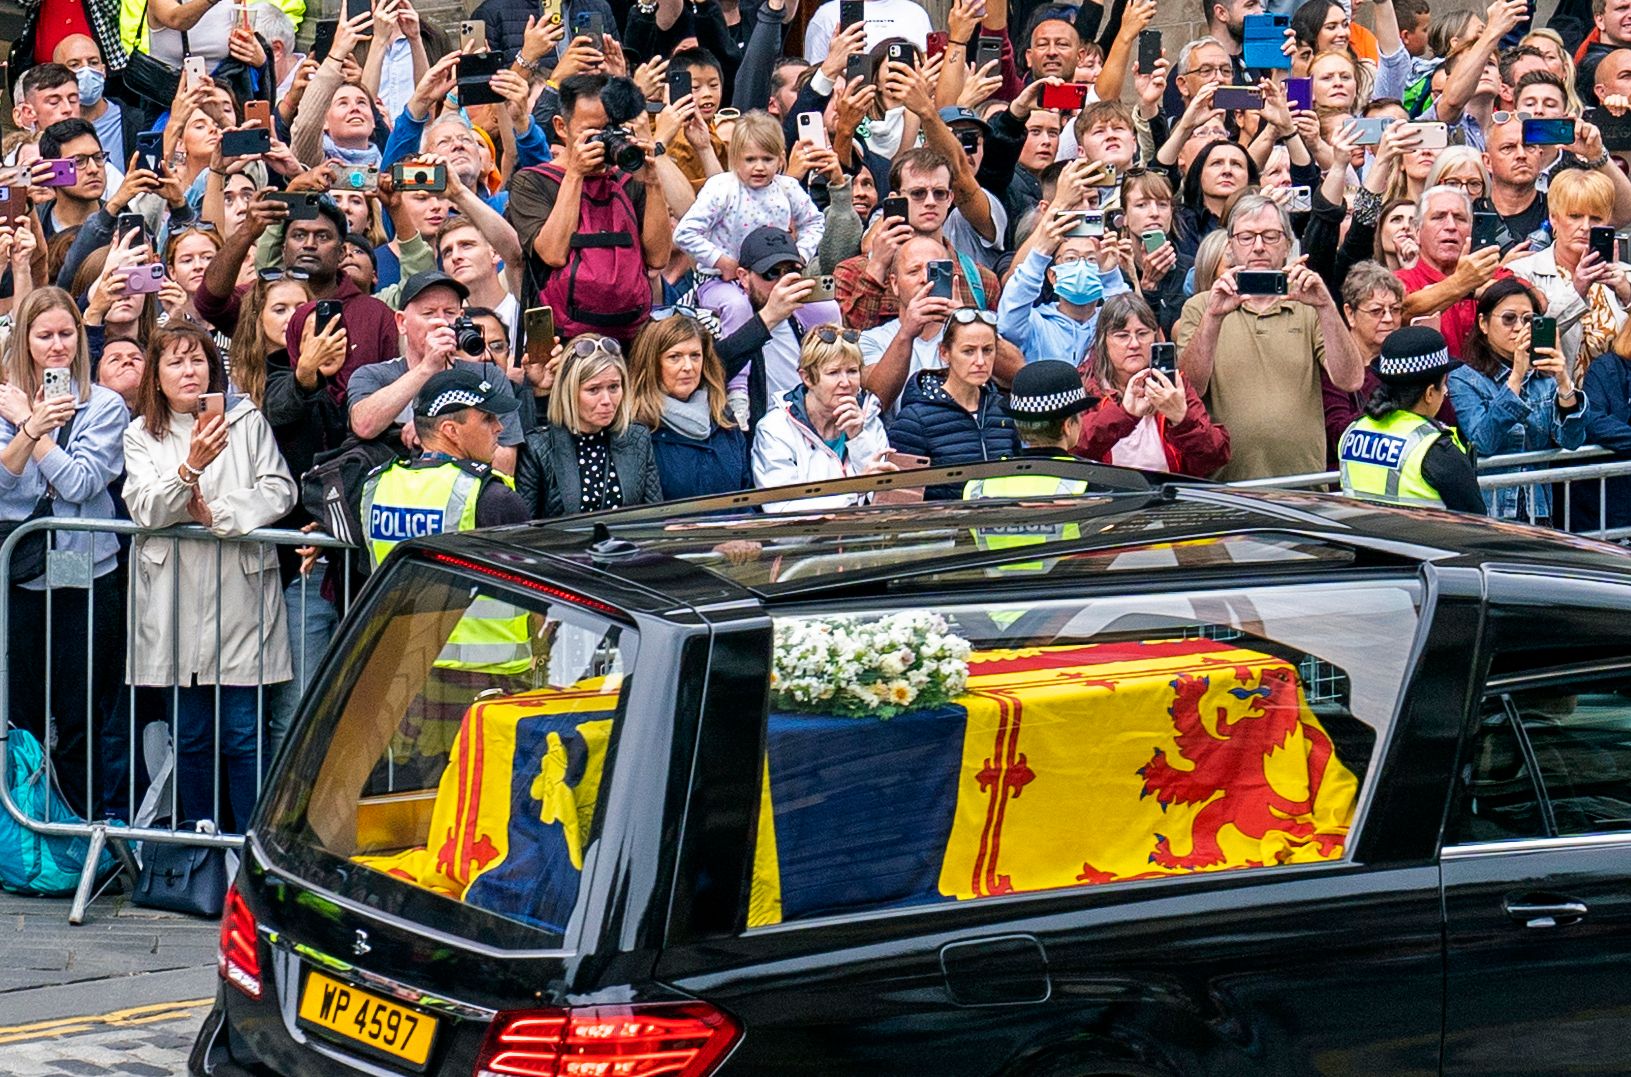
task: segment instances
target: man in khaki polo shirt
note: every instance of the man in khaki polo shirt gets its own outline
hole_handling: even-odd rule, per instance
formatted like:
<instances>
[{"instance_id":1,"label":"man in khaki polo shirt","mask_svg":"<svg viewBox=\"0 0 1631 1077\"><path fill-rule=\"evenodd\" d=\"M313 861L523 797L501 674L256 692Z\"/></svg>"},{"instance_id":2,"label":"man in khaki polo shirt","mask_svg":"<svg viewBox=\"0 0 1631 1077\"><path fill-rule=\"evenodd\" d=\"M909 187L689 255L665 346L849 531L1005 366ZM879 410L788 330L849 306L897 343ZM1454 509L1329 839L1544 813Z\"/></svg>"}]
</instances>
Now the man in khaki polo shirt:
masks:
<instances>
[{"instance_id":1,"label":"man in khaki polo shirt","mask_svg":"<svg viewBox=\"0 0 1631 1077\"><path fill-rule=\"evenodd\" d=\"M1174 334L1184 378L1200 393L1211 417L1230 431L1232 460L1213 477L1225 481L1324 471L1327 460L1319 368L1323 365L1332 383L1345 391L1357 391L1363 383L1364 363L1321 279L1299 259L1289 264L1293 232L1284 208L1259 194L1241 196L1228 216L1227 265L1210 291L1187 300ZM1241 271L1285 271L1284 296L1242 296L1236 282Z\"/></svg>"}]
</instances>

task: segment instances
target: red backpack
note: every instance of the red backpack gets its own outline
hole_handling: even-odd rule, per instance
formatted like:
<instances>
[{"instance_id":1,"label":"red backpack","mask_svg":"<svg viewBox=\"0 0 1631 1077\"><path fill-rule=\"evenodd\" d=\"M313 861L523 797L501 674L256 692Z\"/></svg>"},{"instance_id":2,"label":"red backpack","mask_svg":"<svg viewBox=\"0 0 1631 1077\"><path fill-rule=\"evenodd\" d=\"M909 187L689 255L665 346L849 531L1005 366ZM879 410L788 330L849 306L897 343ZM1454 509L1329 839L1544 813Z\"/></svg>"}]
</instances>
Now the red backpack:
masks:
<instances>
[{"instance_id":1,"label":"red backpack","mask_svg":"<svg viewBox=\"0 0 1631 1077\"><path fill-rule=\"evenodd\" d=\"M651 290L641 244L638 212L625 187L628 178L610 172L584 178L577 230L571 239L567 265L552 270L538 291L540 305L552 307L557 330L564 339L582 333L602 333L629 345L648 318L651 307ZM558 187L564 176L564 169L550 164L530 167Z\"/></svg>"}]
</instances>

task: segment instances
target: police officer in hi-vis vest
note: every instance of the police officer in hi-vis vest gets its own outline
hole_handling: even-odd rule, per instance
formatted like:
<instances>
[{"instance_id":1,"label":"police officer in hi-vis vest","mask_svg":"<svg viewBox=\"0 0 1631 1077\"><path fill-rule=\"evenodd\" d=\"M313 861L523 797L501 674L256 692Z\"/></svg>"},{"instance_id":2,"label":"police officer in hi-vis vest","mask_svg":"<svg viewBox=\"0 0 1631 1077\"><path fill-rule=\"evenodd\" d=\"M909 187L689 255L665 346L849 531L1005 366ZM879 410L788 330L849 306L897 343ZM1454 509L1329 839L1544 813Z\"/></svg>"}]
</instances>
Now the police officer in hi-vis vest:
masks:
<instances>
[{"instance_id":1,"label":"police officer in hi-vis vest","mask_svg":"<svg viewBox=\"0 0 1631 1077\"><path fill-rule=\"evenodd\" d=\"M1412 326L1395 330L1385 339L1374 369L1382 382L1366 405L1366 414L1346 429L1338 449L1343 492L1348 496L1395 505L1453 509L1483 515L1487 509L1477 482L1474 451L1463 443L1457 432L1434 419L1444 402L1448 372L1459 363L1449 356L1443 336L1433 328Z\"/></svg>"}]
</instances>

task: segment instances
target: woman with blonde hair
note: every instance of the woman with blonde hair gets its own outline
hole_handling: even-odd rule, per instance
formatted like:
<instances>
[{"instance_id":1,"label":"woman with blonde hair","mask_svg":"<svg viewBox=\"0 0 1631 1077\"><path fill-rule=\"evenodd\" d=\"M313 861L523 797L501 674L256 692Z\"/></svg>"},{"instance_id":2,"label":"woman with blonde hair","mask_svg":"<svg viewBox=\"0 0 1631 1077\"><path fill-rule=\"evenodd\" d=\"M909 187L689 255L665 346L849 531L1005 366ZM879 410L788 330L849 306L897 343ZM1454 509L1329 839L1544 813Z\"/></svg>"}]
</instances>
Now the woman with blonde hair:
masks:
<instances>
[{"instance_id":1,"label":"woman with blonde hair","mask_svg":"<svg viewBox=\"0 0 1631 1077\"><path fill-rule=\"evenodd\" d=\"M862 355L857 331L829 323L805 333L799 360L800 385L783 393L755 429L752 459L754 482L760 488L821 481L897 469L885 458L890 448L877 398L861 389ZM767 511L798 511L857 504L864 495L847 494L823 498L774 503L764 506Z\"/></svg>"},{"instance_id":2,"label":"woman with blonde hair","mask_svg":"<svg viewBox=\"0 0 1631 1077\"><path fill-rule=\"evenodd\" d=\"M582 334L569 341L549 399L548 426L529 434L518 460L516 490L537 517L553 517L661 501L663 496L648 428L632 421L628 392L628 372L617 340Z\"/></svg>"},{"instance_id":3,"label":"woman with blonde hair","mask_svg":"<svg viewBox=\"0 0 1631 1077\"><path fill-rule=\"evenodd\" d=\"M1444 185L1459 187L1474 202L1487 197L1491 187L1491 178L1482 154L1473 148L1465 146L1450 146L1438 151L1433 164L1426 177L1422 190ZM1415 200L1419 201L1419 191Z\"/></svg>"},{"instance_id":4,"label":"woman with blonde hair","mask_svg":"<svg viewBox=\"0 0 1631 1077\"><path fill-rule=\"evenodd\" d=\"M1194 285L1190 295L1199 295L1210 291L1222 269L1226 268L1222 263L1228 246L1228 232L1220 228L1211 232L1201 241L1194 258Z\"/></svg>"},{"instance_id":5,"label":"woman with blonde hair","mask_svg":"<svg viewBox=\"0 0 1631 1077\"><path fill-rule=\"evenodd\" d=\"M0 520L13 527L37 516L111 520L118 514L109 486L124 468L123 433L129 418L120 395L93 382L85 327L71 294L47 286L31 291L16 309L14 327L5 351L5 382L0 385ZM115 572L119 544L111 533L62 532L49 541L52 549L75 553L90 567L91 587L52 586L43 575L43 558L33 575L22 575L24 546L14 552L10 568L10 623L5 626L10 667L9 689L10 721L45 743L46 697L49 692L57 743L53 756L59 786L72 809L94 819L100 812L97 780L86 786L87 757L99 771L98 717L119 690L119 667L106 653L88 669L85 640L90 632L121 645L124 621L123 606ZM52 635L43 643L47 603L51 602Z\"/></svg>"},{"instance_id":6,"label":"woman with blonde hair","mask_svg":"<svg viewBox=\"0 0 1631 1077\"><path fill-rule=\"evenodd\" d=\"M646 324L633 344L631 367L631 409L633 421L649 429L664 501L751 489L752 479L747 440L727 408L724 371L708 331L692 317L678 315Z\"/></svg>"}]
</instances>

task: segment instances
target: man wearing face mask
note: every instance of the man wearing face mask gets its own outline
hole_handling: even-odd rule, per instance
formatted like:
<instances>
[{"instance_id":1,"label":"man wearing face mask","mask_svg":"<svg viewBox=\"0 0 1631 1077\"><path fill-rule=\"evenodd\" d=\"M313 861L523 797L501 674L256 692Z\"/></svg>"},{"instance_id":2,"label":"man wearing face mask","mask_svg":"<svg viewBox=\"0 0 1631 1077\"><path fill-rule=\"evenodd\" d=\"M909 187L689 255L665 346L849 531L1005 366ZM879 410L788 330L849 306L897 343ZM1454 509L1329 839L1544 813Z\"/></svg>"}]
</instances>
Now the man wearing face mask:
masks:
<instances>
[{"instance_id":1,"label":"man wearing face mask","mask_svg":"<svg viewBox=\"0 0 1631 1077\"><path fill-rule=\"evenodd\" d=\"M1081 221L1080 213L1064 212L1045 216L1036 228L1029 251L1019 259L998 304L998 334L1018 348L1028 361L1046 357L1078 363L1086 354L1094 336L1101 300L1129 289L1118 267L1101 276L1098 263L1099 239L1069 234ZM1057 302L1035 305L1041 294L1044 281L1052 284Z\"/></svg>"},{"instance_id":2,"label":"man wearing face mask","mask_svg":"<svg viewBox=\"0 0 1631 1077\"><path fill-rule=\"evenodd\" d=\"M114 168L123 170L133 152L135 128L132 115L105 95L108 71L100 49L91 37L81 34L71 34L56 45L51 60L63 65L74 73L78 85L80 116L94 125L100 146L114 159Z\"/></svg>"}]
</instances>

